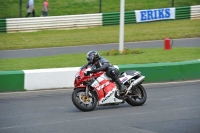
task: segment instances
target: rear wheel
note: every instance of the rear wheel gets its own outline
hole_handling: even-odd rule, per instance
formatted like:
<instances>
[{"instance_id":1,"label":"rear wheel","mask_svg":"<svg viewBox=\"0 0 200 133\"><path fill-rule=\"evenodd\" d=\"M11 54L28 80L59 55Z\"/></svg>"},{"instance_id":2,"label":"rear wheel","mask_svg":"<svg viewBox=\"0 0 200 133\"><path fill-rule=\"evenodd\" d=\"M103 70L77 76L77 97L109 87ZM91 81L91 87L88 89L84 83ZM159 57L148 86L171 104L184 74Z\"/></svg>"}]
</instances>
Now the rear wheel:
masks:
<instances>
[{"instance_id":1,"label":"rear wheel","mask_svg":"<svg viewBox=\"0 0 200 133\"><path fill-rule=\"evenodd\" d=\"M129 95L127 99L126 97L126 102L131 105L134 106L140 106L144 104L146 102L147 96L146 92L143 86L142 85L138 85L134 87L131 89L131 92L130 97Z\"/></svg>"},{"instance_id":2,"label":"rear wheel","mask_svg":"<svg viewBox=\"0 0 200 133\"><path fill-rule=\"evenodd\" d=\"M72 101L75 106L80 110L83 111L91 111L96 107L97 103L97 99L94 94L94 92L90 91L91 96L88 96L87 98L85 91L85 89L75 89L72 94Z\"/></svg>"}]
</instances>

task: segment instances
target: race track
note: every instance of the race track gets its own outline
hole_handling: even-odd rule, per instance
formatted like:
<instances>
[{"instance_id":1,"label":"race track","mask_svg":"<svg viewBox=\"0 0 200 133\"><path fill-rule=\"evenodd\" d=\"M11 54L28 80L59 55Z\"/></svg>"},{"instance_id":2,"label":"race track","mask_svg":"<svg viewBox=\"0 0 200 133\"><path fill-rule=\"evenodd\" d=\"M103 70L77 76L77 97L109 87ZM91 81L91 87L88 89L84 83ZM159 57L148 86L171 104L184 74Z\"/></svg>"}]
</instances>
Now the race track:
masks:
<instances>
[{"instance_id":1,"label":"race track","mask_svg":"<svg viewBox=\"0 0 200 133\"><path fill-rule=\"evenodd\" d=\"M111 44L102 44L96 45L78 46L72 46L60 47L46 48L30 49L12 50L4 50L0 51L0 59L3 58L21 58L34 57L49 56L65 54L80 53L86 53L91 50L95 50L99 51L104 50L119 49L119 43L113 43ZM164 48L164 41L162 40L157 40L155 41L150 41L132 42L128 42L124 43L124 47L132 49L135 48ZM200 38L184 38L182 39L173 39L173 43L172 48L177 47L200 47Z\"/></svg>"},{"instance_id":2,"label":"race track","mask_svg":"<svg viewBox=\"0 0 200 133\"><path fill-rule=\"evenodd\" d=\"M128 103L115 106L96 107L95 111L89 112L81 112L75 107L71 101L71 96L72 90L60 89L61 90L40 91L9 93L0 93L0 133L200 133L200 80L196 81L177 83L153 84L144 84L148 97L146 102L143 106L133 107L127 104Z\"/></svg>"}]
</instances>

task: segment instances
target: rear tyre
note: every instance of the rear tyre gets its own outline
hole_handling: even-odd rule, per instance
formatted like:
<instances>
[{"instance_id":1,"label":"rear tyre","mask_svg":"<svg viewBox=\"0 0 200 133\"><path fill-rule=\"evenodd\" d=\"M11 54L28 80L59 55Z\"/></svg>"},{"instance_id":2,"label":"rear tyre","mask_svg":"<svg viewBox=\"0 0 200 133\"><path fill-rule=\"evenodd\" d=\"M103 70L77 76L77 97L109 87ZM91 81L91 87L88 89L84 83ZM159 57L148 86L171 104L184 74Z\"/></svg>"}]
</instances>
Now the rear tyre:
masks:
<instances>
[{"instance_id":1,"label":"rear tyre","mask_svg":"<svg viewBox=\"0 0 200 133\"><path fill-rule=\"evenodd\" d=\"M147 96L146 92L143 86L142 85L138 85L134 87L131 89L132 94L130 94L134 96L128 96L128 98L126 98L126 102L131 105L134 106L140 106L144 104L146 102Z\"/></svg>"},{"instance_id":2,"label":"rear tyre","mask_svg":"<svg viewBox=\"0 0 200 133\"><path fill-rule=\"evenodd\" d=\"M90 91L91 96L86 97L85 89L75 89L72 94L72 101L75 106L80 110L85 112L87 111L91 111L96 107L97 103L97 98L95 96L94 92Z\"/></svg>"}]
</instances>

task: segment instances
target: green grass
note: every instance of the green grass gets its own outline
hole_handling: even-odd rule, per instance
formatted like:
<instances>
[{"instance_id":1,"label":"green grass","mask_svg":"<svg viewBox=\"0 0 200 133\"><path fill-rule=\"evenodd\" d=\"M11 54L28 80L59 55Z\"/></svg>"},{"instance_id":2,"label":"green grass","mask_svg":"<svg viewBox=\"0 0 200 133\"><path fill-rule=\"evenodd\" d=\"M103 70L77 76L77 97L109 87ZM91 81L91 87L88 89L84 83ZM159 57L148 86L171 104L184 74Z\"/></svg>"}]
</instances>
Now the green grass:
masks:
<instances>
[{"instance_id":1,"label":"green grass","mask_svg":"<svg viewBox=\"0 0 200 133\"><path fill-rule=\"evenodd\" d=\"M106 56L102 55L106 51L101 51L100 53L102 56L107 58L113 65L128 64L143 64L147 63L168 62L174 62L190 60L200 59L200 47L192 47L190 48L173 48L170 50L165 50L162 48L149 48L139 49L144 52L141 54L124 55L110 56ZM0 71L9 70L25 70L30 69L53 68L74 67L78 67L82 66L87 63L86 62L86 58L85 57L86 53L82 53L78 54L69 54L54 56L43 57L27 58L7 59L0 59Z\"/></svg>"},{"instance_id":2,"label":"green grass","mask_svg":"<svg viewBox=\"0 0 200 133\"><path fill-rule=\"evenodd\" d=\"M49 0L49 3L51 10L49 10L49 15L52 16L68 15L77 14L88 14L99 13L99 4L100 0ZM151 9L156 8L171 7L171 0L125 0L125 10L128 11L142 9ZM0 0L0 7L1 11L0 14L0 18L15 18L20 17L20 0ZM120 10L120 0L102 0L102 12L119 12ZM200 1L198 0L174 0L175 4L174 2L175 7L184 6L199 5ZM41 15L41 11L42 5L44 0L35 0L35 8L36 16L40 16ZM22 16L25 17L27 9L26 8L26 2L29 0L22 0Z\"/></svg>"},{"instance_id":3,"label":"green grass","mask_svg":"<svg viewBox=\"0 0 200 133\"><path fill-rule=\"evenodd\" d=\"M27 48L29 49L34 48L53 47L70 46L74 46L109 43L115 43L119 42L119 26L106 26L102 27L98 27L85 29L65 30L49 30L37 32L4 34L0 34L0 50L22 49ZM151 40L162 40L166 37L175 38L181 38L200 37L200 20L178 20L174 21L164 21L136 24L129 24L125 25L125 42L129 42ZM147 49L141 49L145 53L131 55L109 56L104 56L113 64L132 64L137 63L141 64L159 62L172 62L189 60L200 59L200 47L196 48L174 48L168 51L159 48ZM0 71L9 70L24 70L29 69L52 68L74 67L78 67L86 64L85 55L87 53L82 53L78 54L70 54L55 56L28 58L6 59L0 59ZM58 16L62 15L98 13L99 11L99 0L48 0L51 8L49 12L49 16ZM171 0L125 0L125 10L128 11L142 9L151 9L156 8L171 7ZM0 0L0 18L15 18L19 17L19 0ZM102 0L102 12L119 12L120 8L120 0ZM200 5L200 0L175 0L175 7L183 6ZM35 6L36 16L40 16L43 0L35 0ZM22 8L23 17L25 17L27 9L25 7L27 0L22 0L23 3Z\"/></svg>"},{"instance_id":4,"label":"green grass","mask_svg":"<svg viewBox=\"0 0 200 133\"><path fill-rule=\"evenodd\" d=\"M107 26L91 28L84 29L66 30L48 30L36 32L18 33L0 34L0 50L21 49L39 48L48 47L72 46L88 45L93 44L115 43L119 43L119 25L115 26ZM174 38L183 38L200 37L200 20L178 20L174 21L160 21L147 23L135 24L125 24L125 30L124 41L127 42L141 41L152 40L162 40L167 37Z\"/></svg>"}]
</instances>

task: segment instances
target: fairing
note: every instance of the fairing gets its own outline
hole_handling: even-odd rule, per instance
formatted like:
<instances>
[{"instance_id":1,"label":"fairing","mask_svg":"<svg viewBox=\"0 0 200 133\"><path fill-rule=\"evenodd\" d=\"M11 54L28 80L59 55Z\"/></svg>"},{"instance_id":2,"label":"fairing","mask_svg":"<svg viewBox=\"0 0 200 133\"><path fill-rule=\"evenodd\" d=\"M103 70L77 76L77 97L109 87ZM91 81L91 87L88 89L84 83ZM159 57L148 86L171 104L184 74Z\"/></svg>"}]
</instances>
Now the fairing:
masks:
<instances>
[{"instance_id":1,"label":"fairing","mask_svg":"<svg viewBox=\"0 0 200 133\"><path fill-rule=\"evenodd\" d=\"M91 68L84 67L86 68L81 68L79 72L77 73L75 77L75 81L74 84L75 88L86 88L86 86L84 84L85 80L86 81L88 82L92 80L91 87L93 87L97 93L98 97L98 105L104 105L110 103L119 103L123 102L123 100L117 99L115 96L115 92L117 89L117 87L115 83L108 77L107 76L104 71L101 71L97 73L92 74L92 76L86 76L84 75L84 71L86 71Z\"/></svg>"}]
</instances>

